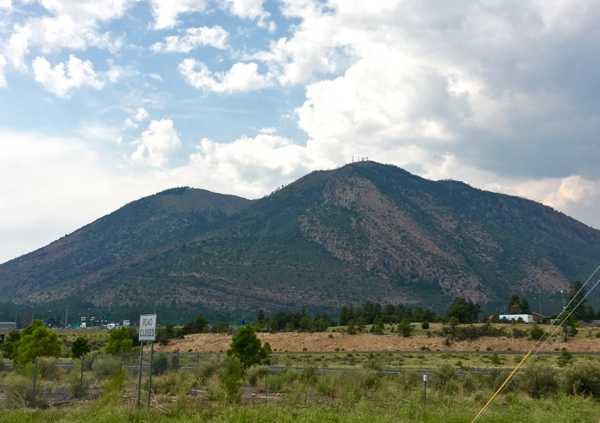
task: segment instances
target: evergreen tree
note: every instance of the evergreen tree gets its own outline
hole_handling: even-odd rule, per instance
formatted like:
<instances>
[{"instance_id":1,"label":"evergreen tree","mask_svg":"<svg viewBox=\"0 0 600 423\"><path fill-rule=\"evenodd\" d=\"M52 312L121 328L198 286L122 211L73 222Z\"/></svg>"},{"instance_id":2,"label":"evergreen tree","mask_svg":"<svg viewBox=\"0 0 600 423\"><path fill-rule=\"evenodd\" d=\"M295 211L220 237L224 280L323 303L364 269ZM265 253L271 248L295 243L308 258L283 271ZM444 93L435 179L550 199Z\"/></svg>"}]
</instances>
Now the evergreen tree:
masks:
<instances>
[{"instance_id":1,"label":"evergreen tree","mask_svg":"<svg viewBox=\"0 0 600 423\"><path fill-rule=\"evenodd\" d=\"M527 300L523 299L520 305L522 315L523 314L529 314L532 312L531 307Z\"/></svg>"},{"instance_id":2,"label":"evergreen tree","mask_svg":"<svg viewBox=\"0 0 600 423\"><path fill-rule=\"evenodd\" d=\"M411 324L410 318L406 315L405 315L398 325L398 332L404 337L410 337L413 331L413 328Z\"/></svg>"},{"instance_id":3,"label":"evergreen tree","mask_svg":"<svg viewBox=\"0 0 600 423\"><path fill-rule=\"evenodd\" d=\"M300 322L299 328L303 331L307 332L311 332L313 329L313 323L311 319L307 317L303 317Z\"/></svg>"},{"instance_id":4,"label":"evergreen tree","mask_svg":"<svg viewBox=\"0 0 600 423\"><path fill-rule=\"evenodd\" d=\"M71 349L71 357L77 359L81 358L82 355L90 352L90 347L89 347L87 339L86 339L82 337L78 337L72 344Z\"/></svg>"},{"instance_id":5,"label":"evergreen tree","mask_svg":"<svg viewBox=\"0 0 600 423\"><path fill-rule=\"evenodd\" d=\"M13 360L16 364L23 365L33 362L36 357L44 356L53 357L59 357L62 350L62 345L56 333L45 328L44 323L40 320L34 320L23 332L21 339L13 345Z\"/></svg>"},{"instance_id":6,"label":"evergreen tree","mask_svg":"<svg viewBox=\"0 0 600 423\"><path fill-rule=\"evenodd\" d=\"M347 325L349 321L354 319L354 311L352 307L344 306L341 310L339 316L339 323L342 327L343 326Z\"/></svg>"},{"instance_id":7,"label":"evergreen tree","mask_svg":"<svg viewBox=\"0 0 600 423\"><path fill-rule=\"evenodd\" d=\"M227 352L228 356L236 357L242 364L245 369L255 364L268 364L269 360L269 351L263 346L257 337L253 327L249 325L240 327L236 336L232 340L230 348Z\"/></svg>"},{"instance_id":8,"label":"evergreen tree","mask_svg":"<svg viewBox=\"0 0 600 423\"><path fill-rule=\"evenodd\" d=\"M259 310L256 317L257 323L263 324L264 325L268 320L268 318L264 310L263 309L259 309Z\"/></svg>"},{"instance_id":9,"label":"evergreen tree","mask_svg":"<svg viewBox=\"0 0 600 423\"><path fill-rule=\"evenodd\" d=\"M356 321L356 326L359 332L362 333L364 330L367 324L366 320L362 317L359 317Z\"/></svg>"},{"instance_id":10,"label":"evergreen tree","mask_svg":"<svg viewBox=\"0 0 600 423\"><path fill-rule=\"evenodd\" d=\"M513 294L510 298L508 304L508 312L514 314L519 314L522 312L521 307L521 301L519 296L515 294Z\"/></svg>"},{"instance_id":11,"label":"evergreen tree","mask_svg":"<svg viewBox=\"0 0 600 423\"><path fill-rule=\"evenodd\" d=\"M586 290L583 286L582 281L575 281L568 294L565 300L565 305L566 309L564 314L567 315L573 310L573 316L578 320L585 320L587 315L587 299L584 299L586 295Z\"/></svg>"},{"instance_id":12,"label":"evergreen tree","mask_svg":"<svg viewBox=\"0 0 600 423\"><path fill-rule=\"evenodd\" d=\"M477 322L478 315L481 311L480 305L468 302L463 298L457 297L453 302L450 307L447 313L449 318L454 317L458 319L460 323L472 323Z\"/></svg>"},{"instance_id":13,"label":"evergreen tree","mask_svg":"<svg viewBox=\"0 0 600 423\"><path fill-rule=\"evenodd\" d=\"M366 300L364 304L363 305L363 317L367 324L372 324L374 320L374 305L370 300Z\"/></svg>"},{"instance_id":14,"label":"evergreen tree","mask_svg":"<svg viewBox=\"0 0 600 423\"><path fill-rule=\"evenodd\" d=\"M395 322L396 309L392 304L388 304L383 311L382 315L382 319L384 323L391 323Z\"/></svg>"},{"instance_id":15,"label":"evergreen tree","mask_svg":"<svg viewBox=\"0 0 600 423\"><path fill-rule=\"evenodd\" d=\"M350 320L347 325L347 333L351 335L352 335L356 334L356 330L354 322L354 320Z\"/></svg>"},{"instance_id":16,"label":"evergreen tree","mask_svg":"<svg viewBox=\"0 0 600 423\"><path fill-rule=\"evenodd\" d=\"M15 346L21 338L21 332L16 329L7 334L5 338L4 343L0 345L0 350L1 348L4 356L9 359L14 359L13 354L15 350Z\"/></svg>"},{"instance_id":17,"label":"evergreen tree","mask_svg":"<svg viewBox=\"0 0 600 423\"><path fill-rule=\"evenodd\" d=\"M105 353L113 355L115 354L119 354L122 352L132 352L132 347L133 341L129 337L129 332L126 327L119 329L115 329L111 331L109 336L108 343L105 349Z\"/></svg>"}]
</instances>

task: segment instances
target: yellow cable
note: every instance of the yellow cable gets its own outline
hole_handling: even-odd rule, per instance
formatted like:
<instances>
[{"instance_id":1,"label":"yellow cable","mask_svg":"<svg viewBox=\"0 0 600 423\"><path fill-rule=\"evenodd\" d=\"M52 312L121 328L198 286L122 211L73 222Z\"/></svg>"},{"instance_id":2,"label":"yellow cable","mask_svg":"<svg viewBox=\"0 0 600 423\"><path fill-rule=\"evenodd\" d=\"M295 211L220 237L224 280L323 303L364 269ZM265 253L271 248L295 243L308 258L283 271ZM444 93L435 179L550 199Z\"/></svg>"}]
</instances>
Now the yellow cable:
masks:
<instances>
[{"instance_id":1,"label":"yellow cable","mask_svg":"<svg viewBox=\"0 0 600 423\"><path fill-rule=\"evenodd\" d=\"M509 376L502 385L488 402L483 408L477 415L471 423L475 423L497 396L518 370L532 353L532 351L529 351L529 352L518 365Z\"/></svg>"}]
</instances>

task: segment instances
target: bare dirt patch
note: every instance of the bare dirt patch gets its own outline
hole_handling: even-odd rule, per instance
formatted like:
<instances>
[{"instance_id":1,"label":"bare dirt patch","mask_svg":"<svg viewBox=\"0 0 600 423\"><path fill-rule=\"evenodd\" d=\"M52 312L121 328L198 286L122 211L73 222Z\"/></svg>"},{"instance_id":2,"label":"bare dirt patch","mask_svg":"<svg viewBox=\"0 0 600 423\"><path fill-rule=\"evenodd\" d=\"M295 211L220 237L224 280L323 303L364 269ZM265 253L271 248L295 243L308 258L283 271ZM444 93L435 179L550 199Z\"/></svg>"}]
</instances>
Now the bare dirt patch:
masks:
<instances>
[{"instance_id":1,"label":"bare dirt patch","mask_svg":"<svg viewBox=\"0 0 600 423\"><path fill-rule=\"evenodd\" d=\"M444 345L444 338L438 336L430 338L426 336L417 335L407 338L396 335L383 335L361 334L353 335L325 332L327 333L257 333L262 342L268 342L274 351L302 352L306 347L306 351L313 352L342 351L419 351L423 346L433 351L474 351L478 350L483 351L489 350L496 351L528 351L534 346L535 341L505 337L491 338L483 338L473 341L452 342L450 346ZM188 335L183 339L173 339L167 346L156 345L155 350L164 351L222 352L228 350L231 343L231 336L222 334L195 334ZM557 338L548 341L541 351L556 351L566 347L569 351L586 352L600 352L600 339L573 339L565 343Z\"/></svg>"}]
</instances>

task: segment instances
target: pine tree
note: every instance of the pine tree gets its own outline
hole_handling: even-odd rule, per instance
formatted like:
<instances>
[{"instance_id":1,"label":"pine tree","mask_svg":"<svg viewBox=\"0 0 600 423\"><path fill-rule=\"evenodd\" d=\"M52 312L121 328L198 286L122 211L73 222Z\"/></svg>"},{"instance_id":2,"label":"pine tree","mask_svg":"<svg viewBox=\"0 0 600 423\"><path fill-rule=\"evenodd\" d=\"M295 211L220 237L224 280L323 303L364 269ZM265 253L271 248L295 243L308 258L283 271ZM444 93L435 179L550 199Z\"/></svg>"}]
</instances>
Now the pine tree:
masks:
<instances>
[{"instance_id":1,"label":"pine tree","mask_svg":"<svg viewBox=\"0 0 600 423\"><path fill-rule=\"evenodd\" d=\"M509 313L515 314L519 314L522 312L521 307L521 301L519 296L515 294L513 294L510 298L508 304L508 309Z\"/></svg>"},{"instance_id":2,"label":"pine tree","mask_svg":"<svg viewBox=\"0 0 600 423\"><path fill-rule=\"evenodd\" d=\"M575 281L568 294L565 300L565 316L572 311L576 319L581 320L585 320L587 315L587 299L584 299L586 295L586 291L581 281Z\"/></svg>"}]
</instances>

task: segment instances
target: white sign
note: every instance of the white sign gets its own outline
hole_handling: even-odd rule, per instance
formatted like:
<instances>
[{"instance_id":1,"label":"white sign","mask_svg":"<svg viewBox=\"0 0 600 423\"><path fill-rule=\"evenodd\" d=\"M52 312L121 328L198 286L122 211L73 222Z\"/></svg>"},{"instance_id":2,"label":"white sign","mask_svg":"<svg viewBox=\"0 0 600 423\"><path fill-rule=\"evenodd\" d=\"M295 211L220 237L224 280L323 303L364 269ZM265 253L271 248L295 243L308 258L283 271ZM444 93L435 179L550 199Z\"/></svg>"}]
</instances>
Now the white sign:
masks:
<instances>
[{"instance_id":1,"label":"white sign","mask_svg":"<svg viewBox=\"0 0 600 423\"><path fill-rule=\"evenodd\" d=\"M155 341L156 325L156 314L151 315L140 315L139 336L140 341Z\"/></svg>"}]
</instances>

